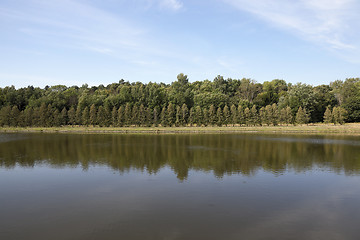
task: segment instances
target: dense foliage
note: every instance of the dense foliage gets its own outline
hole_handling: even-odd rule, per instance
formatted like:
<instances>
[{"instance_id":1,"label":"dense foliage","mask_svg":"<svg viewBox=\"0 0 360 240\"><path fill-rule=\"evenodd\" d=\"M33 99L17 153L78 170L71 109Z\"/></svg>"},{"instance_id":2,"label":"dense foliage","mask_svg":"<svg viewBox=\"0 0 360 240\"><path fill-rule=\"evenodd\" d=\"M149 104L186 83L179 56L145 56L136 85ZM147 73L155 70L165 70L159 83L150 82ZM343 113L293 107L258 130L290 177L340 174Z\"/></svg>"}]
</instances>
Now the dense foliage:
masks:
<instances>
[{"instance_id":1,"label":"dense foliage","mask_svg":"<svg viewBox=\"0 0 360 240\"><path fill-rule=\"evenodd\" d=\"M0 126L41 126L45 127L67 125L132 126L164 126L255 125L301 124L309 122L328 122L339 123L360 121L360 78L347 79L343 81L337 80L327 85L313 86L301 83L293 84L277 79L262 84L250 79L228 79L218 76L212 81L207 80L190 83L186 75L179 74L176 81L171 84L157 83L130 83L123 80L106 86L88 87L88 85L67 87L60 85L42 88L31 87L16 89L12 87L0 88Z\"/></svg>"}]
</instances>

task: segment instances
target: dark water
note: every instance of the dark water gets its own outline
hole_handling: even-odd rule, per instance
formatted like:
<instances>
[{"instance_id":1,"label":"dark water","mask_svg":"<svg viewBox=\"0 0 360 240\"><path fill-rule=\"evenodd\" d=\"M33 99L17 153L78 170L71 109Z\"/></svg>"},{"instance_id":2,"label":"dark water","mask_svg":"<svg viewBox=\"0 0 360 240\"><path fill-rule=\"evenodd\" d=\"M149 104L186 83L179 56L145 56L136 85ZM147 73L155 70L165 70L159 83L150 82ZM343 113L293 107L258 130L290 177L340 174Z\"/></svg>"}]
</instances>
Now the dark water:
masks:
<instances>
[{"instance_id":1,"label":"dark water","mask_svg":"<svg viewBox=\"0 0 360 240\"><path fill-rule=\"evenodd\" d=\"M232 134L216 135L106 135L54 134L0 134L0 239L294 239L360 239L360 138L339 136L239 135Z\"/></svg>"}]
</instances>

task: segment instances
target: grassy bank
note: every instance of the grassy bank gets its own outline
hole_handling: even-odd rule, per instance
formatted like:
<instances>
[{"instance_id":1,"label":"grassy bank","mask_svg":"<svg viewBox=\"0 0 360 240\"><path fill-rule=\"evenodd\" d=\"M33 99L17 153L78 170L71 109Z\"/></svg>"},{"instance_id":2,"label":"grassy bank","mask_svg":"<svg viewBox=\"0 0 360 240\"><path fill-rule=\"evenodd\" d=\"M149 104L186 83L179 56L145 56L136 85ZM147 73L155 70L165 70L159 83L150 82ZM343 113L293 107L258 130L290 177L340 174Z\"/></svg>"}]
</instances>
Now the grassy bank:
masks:
<instances>
[{"instance_id":1,"label":"grassy bank","mask_svg":"<svg viewBox=\"0 0 360 240\"><path fill-rule=\"evenodd\" d=\"M28 127L24 128L18 127L4 127L0 128L0 132L48 132L71 133L164 133L237 133L255 132L262 133L302 133L325 134L343 134L360 135L360 123L349 123L344 125L322 124L315 124L291 126L264 126L246 127L242 126L220 127L96 127L74 126L52 127L48 128L40 127Z\"/></svg>"}]
</instances>

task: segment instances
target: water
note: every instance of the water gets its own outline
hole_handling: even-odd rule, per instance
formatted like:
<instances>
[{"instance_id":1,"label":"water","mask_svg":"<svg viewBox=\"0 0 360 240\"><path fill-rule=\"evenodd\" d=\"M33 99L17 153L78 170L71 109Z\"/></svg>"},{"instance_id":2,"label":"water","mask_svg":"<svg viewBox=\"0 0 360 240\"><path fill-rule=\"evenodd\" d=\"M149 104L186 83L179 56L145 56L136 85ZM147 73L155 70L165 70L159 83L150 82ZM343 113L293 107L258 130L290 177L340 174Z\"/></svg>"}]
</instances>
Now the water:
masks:
<instances>
[{"instance_id":1,"label":"water","mask_svg":"<svg viewBox=\"0 0 360 240\"><path fill-rule=\"evenodd\" d=\"M177 135L45 134L0 134L0 239L360 239L360 137L336 136L233 134Z\"/></svg>"}]
</instances>

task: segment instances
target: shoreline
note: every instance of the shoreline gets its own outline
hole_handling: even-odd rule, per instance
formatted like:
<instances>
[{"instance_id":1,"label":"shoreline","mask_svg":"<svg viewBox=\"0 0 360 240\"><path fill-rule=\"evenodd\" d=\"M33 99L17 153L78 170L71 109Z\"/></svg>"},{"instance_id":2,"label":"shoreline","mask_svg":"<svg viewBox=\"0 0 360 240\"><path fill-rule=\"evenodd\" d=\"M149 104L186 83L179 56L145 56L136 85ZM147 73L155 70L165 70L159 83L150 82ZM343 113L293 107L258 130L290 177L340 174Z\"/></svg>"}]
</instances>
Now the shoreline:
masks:
<instances>
[{"instance_id":1,"label":"shoreline","mask_svg":"<svg viewBox=\"0 0 360 240\"><path fill-rule=\"evenodd\" d=\"M343 125L323 124L295 125L271 126L232 126L214 127L216 126L198 127L194 126L190 127L121 127L75 126L49 127L0 127L0 133L101 133L132 134L136 133L149 134L166 134L185 133L192 134L225 133L261 133L284 134L333 134L356 135L360 135L360 123L348 123Z\"/></svg>"}]
</instances>

